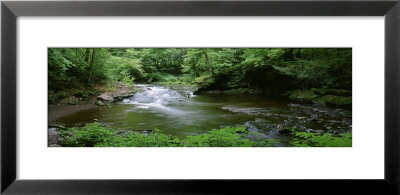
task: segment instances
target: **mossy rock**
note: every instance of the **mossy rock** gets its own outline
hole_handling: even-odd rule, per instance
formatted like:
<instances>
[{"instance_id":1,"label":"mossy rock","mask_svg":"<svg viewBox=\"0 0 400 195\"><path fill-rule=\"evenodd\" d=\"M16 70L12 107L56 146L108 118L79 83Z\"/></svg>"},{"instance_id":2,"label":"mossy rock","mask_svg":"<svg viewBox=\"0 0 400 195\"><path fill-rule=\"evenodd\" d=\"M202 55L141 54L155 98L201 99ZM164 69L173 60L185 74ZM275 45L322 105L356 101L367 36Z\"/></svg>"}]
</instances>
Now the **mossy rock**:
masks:
<instances>
[{"instance_id":1,"label":"mossy rock","mask_svg":"<svg viewBox=\"0 0 400 195\"><path fill-rule=\"evenodd\" d=\"M311 91L312 91L316 94L321 95L329 95L346 96L350 96L352 95L352 91L351 90L337 89L324 89L312 88Z\"/></svg>"},{"instance_id":2,"label":"mossy rock","mask_svg":"<svg viewBox=\"0 0 400 195\"><path fill-rule=\"evenodd\" d=\"M324 95L326 96L319 97L313 100L315 102L324 105L338 107L351 109L352 103L352 97L350 96L346 97L346 96Z\"/></svg>"},{"instance_id":3,"label":"mossy rock","mask_svg":"<svg viewBox=\"0 0 400 195\"><path fill-rule=\"evenodd\" d=\"M104 104L102 101L98 100L95 104L98 106L103 106Z\"/></svg>"},{"instance_id":4,"label":"mossy rock","mask_svg":"<svg viewBox=\"0 0 400 195\"><path fill-rule=\"evenodd\" d=\"M289 93L289 99L294 100L310 102L314 99L319 97L320 95L315 93L313 90L295 90Z\"/></svg>"},{"instance_id":5,"label":"mossy rock","mask_svg":"<svg viewBox=\"0 0 400 195\"><path fill-rule=\"evenodd\" d=\"M258 95L262 94L262 91L258 89L242 88L238 88L236 89L232 89L225 91L224 90L225 94L229 94L233 95L238 94L245 94Z\"/></svg>"},{"instance_id":6,"label":"mossy rock","mask_svg":"<svg viewBox=\"0 0 400 195\"><path fill-rule=\"evenodd\" d=\"M208 94L216 94L233 95L241 95L245 94L250 95L261 95L262 93L262 91L258 89L242 88L236 88L238 89L222 90L217 90L203 91L199 93Z\"/></svg>"}]
</instances>

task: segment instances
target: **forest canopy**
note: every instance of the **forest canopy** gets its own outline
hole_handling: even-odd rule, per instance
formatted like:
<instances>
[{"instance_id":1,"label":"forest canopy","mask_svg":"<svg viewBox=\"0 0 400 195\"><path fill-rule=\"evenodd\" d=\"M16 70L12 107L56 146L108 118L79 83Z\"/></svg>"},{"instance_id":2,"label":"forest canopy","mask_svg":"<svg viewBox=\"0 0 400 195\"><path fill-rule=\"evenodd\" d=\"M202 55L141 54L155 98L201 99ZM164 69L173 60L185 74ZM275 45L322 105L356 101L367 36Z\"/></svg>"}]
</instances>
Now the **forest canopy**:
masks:
<instances>
[{"instance_id":1,"label":"forest canopy","mask_svg":"<svg viewBox=\"0 0 400 195\"><path fill-rule=\"evenodd\" d=\"M126 81L140 83L166 83L171 84L194 85L207 90L226 90L240 88L260 89L264 95L278 95L287 91L297 89L309 89L313 88L324 89L340 89L351 90L352 84L352 48L346 48L48 48L48 70L49 102L55 102L65 96L76 93L81 96L88 97L96 93L95 89L116 81Z\"/></svg>"}]
</instances>

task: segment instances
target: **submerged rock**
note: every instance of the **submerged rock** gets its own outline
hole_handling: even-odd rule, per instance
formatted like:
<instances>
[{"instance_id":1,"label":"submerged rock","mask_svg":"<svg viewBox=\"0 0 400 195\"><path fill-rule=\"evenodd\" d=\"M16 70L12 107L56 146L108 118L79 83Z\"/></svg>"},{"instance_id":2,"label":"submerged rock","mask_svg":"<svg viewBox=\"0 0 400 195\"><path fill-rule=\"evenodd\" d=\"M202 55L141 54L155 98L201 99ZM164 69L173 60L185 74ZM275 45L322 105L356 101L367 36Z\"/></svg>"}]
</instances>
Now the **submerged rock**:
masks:
<instances>
[{"instance_id":1,"label":"submerged rock","mask_svg":"<svg viewBox=\"0 0 400 195\"><path fill-rule=\"evenodd\" d=\"M54 131L54 130L59 129L66 129L66 127L64 125L60 124L50 124L48 125L49 129L50 131L50 129Z\"/></svg>"},{"instance_id":2,"label":"submerged rock","mask_svg":"<svg viewBox=\"0 0 400 195\"><path fill-rule=\"evenodd\" d=\"M307 129L306 132L309 133L325 133L323 132L325 131L321 130Z\"/></svg>"},{"instance_id":3,"label":"submerged rock","mask_svg":"<svg viewBox=\"0 0 400 195\"><path fill-rule=\"evenodd\" d=\"M133 130L133 131L146 134L154 133L154 130L152 129L145 129L143 130Z\"/></svg>"},{"instance_id":4,"label":"submerged rock","mask_svg":"<svg viewBox=\"0 0 400 195\"><path fill-rule=\"evenodd\" d=\"M275 128L277 129L278 133L283 134L289 135L292 134L292 131L289 129L284 128L282 124L277 124L279 125Z\"/></svg>"}]
</instances>

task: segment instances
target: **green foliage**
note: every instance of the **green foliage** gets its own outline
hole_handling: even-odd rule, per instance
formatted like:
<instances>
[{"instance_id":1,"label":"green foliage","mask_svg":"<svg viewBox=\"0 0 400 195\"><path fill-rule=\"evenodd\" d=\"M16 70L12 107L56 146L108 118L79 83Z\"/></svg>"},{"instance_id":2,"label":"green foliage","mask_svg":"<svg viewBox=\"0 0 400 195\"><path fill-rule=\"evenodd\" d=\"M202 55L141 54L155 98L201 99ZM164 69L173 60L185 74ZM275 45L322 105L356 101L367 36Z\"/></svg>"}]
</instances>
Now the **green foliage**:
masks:
<instances>
[{"instance_id":1,"label":"green foliage","mask_svg":"<svg viewBox=\"0 0 400 195\"><path fill-rule=\"evenodd\" d=\"M136 53L131 50L127 50L127 51L119 56L112 56L108 57L105 61L105 66L107 69L106 74L109 79L118 81L122 81L126 76L130 76L134 78L139 78L144 74L143 70L142 61L140 58L136 58Z\"/></svg>"},{"instance_id":2,"label":"green foliage","mask_svg":"<svg viewBox=\"0 0 400 195\"><path fill-rule=\"evenodd\" d=\"M214 78L209 74L205 74L195 78L191 83L196 84L196 85L205 87L209 86L214 83L215 83L215 78Z\"/></svg>"},{"instance_id":3,"label":"green foliage","mask_svg":"<svg viewBox=\"0 0 400 195\"><path fill-rule=\"evenodd\" d=\"M49 96L48 98L50 103L55 103L69 96L72 98L89 99L97 91L93 89L93 85L104 82L106 75L104 65L105 59L110 56L106 49L100 48L48 48L48 80Z\"/></svg>"},{"instance_id":4,"label":"green foliage","mask_svg":"<svg viewBox=\"0 0 400 195\"><path fill-rule=\"evenodd\" d=\"M95 93L95 91L88 90L84 90L78 89L77 90L73 92L73 95L78 98L82 98L83 100L87 100L91 98Z\"/></svg>"},{"instance_id":5,"label":"green foliage","mask_svg":"<svg viewBox=\"0 0 400 195\"><path fill-rule=\"evenodd\" d=\"M78 147L92 147L99 143L100 143L104 142L113 137L114 137L114 131L111 129L107 127L102 126L97 123L92 123L82 127L77 127L71 128L67 130L62 131L61 134L62 140L58 142L61 146Z\"/></svg>"},{"instance_id":6,"label":"green foliage","mask_svg":"<svg viewBox=\"0 0 400 195\"><path fill-rule=\"evenodd\" d=\"M165 73L155 72L148 75L148 82L158 82L173 83L178 81L178 78L172 75Z\"/></svg>"},{"instance_id":7,"label":"green foliage","mask_svg":"<svg viewBox=\"0 0 400 195\"><path fill-rule=\"evenodd\" d=\"M204 93L209 94L219 94L236 95L242 94L249 95L261 95L262 93L262 91L257 89L245 88L235 88L237 89L221 90L211 90Z\"/></svg>"},{"instance_id":8,"label":"green foliage","mask_svg":"<svg viewBox=\"0 0 400 195\"><path fill-rule=\"evenodd\" d=\"M114 81L111 81L107 82L104 86L103 91L106 92L112 92L116 91L117 87L115 82Z\"/></svg>"},{"instance_id":9,"label":"green foliage","mask_svg":"<svg viewBox=\"0 0 400 195\"><path fill-rule=\"evenodd\" d=\"M131 89L135 88L134 87L134 82L135 78L131 75L125 74L123 74L122 82Z\"/></svg>"},{"instance_id":10,"label":"green foliage","mask_svg":"<svg viewBox=\"0 0 400 195\"><path fill-rule=\"evenodd\" d=\"M350 108L351 108L352 104L352 97L337 96L333 95L327 95L314 99L314 101L320 104L331 106L341 107Z\"/></svg>"},{"instance_id":11,"label":"green foliage","mask_svg":"<svg viewBox=\"0 0 400 195\"><path fill-rule=\"evenodd\" d=\"M61 133L62 140L57 143L62 146L75 147L247 147L276 146L279 142L273 139L252 141L248 137L249 132L246 129L246 127L228 127L216 130L212 130L207 133L188 137L182 140L168 135L162 134L159 130L155 130L155 132L147 134L135 131L119 130L115 130L97 123L93 123L82 127L76 127L63 130Z\"/></svg>"},{"instance_id":12,"label":"green foliage","mask_svg":"<svg viewBox=\"0 0 400 195\"><path fill-rule=\"evenodd\" d=\"M242 88L256 89L261 90L264 94L277 95L287 91L315 88L310 92L299 94L293 99L313 99L319 96L329 95L338 96L351 96L352 77L352 48L48 48L49 90L53 91L52 97L49 94L49 102L57 102L60 98L54 95L62 91L66 92L70 95L75 95L72 89L89 90L94 86L103 85L112 81L121 81L132 87L134 82L153 82L171 84L190 84L199 86L203 90L228 90ZM79 97L87 98L85 94L75 94Z\"/></svg>"},{"instance_id":13,"label":"green foliage","mask_svg":"<svg viewBox=\"0 0 400 195\"><path fill-rule=\"evenodd\" d=\"M122 135L115 135L115 134L102 142L97 143L95 146L98 147L174 147L179 146L179 139L172 139L171 136L166 135L162 134L157 131L155 133L151 133L147 135L139 132L131 131L126 131L128 132L123 132Z\"/></svg>"},{"instance_id":14,"label":"green foliage","mask_svg":"<svg viewBox=\"0 0 400 195\"><path fill-rule=\"evenodd\" d=\"M351 91L347 90L329 89L321 89L313 88L310 90L296 90L288 92L283 94L284 96L288 96L290 99L295 100L307 102L315 102L319 104L344 108L348 108L351 109L352 103Z\"/></svg>"},{"instance_id":15,"label":"green foliage","mask_svg":"<svg viewBox=\"0 0 400 195\"><path fill-rule=\"evenodd\" d=\"M315 93L321 95L329 95L346 96L350 96L352 95L352 91L351 90L337 89L322 89L312 88L311 90Z\"/></svg>"},{"instance_id":16,"label":"green foliage","mask_svg":"<svg viewBox=\"0 0 400 195\"><path fill-rule=\"evenodd\" d=\"M351 147L352 145L352 135L351 133L347 133L340 135L336 136L332 134L326 133L323 134L302 132L296 132L295 134L295 138L292 139L291 144L292 145L298 147Z\"/></svg>"},{"instance_id":17,"label":"green foliage","mask_svg":"<svg viewBox=\"0 0 400 195\"><path fill-rule=\"evenodd\" d=\"M62 139L58 141L58 145L72 147L264 147L277 146L280 141L273 139L263 139L255 133L247 131L246 127L241 126L235 127L226 127L221 129L211 130L204 134L188 136L184 139L180 139L167 135L163 134L158 130L148 134L135 131L121 130L116 130L109 127L101 125L97 123L92 123L82 127L74 127L61 131L61 135ZM297 147L352 147L352 133L347 133L340 135L335 135L328 133L318 134L320 133L295 132L290 144Z\"/></svg>"},{"instance_id":18,"label":"green foliage","mask_svg":"<svg viewBox=\"0 0 400 195\"><path fill-rule=\"evenodd\" d=\"M321 95L316 94L313 90L295 90L290 93L289 98L293 100L308 101L310 101L320 96Z\"/></svg>"},{"instance_id":19,"label":"green foliage","mask_svg":"<svg viewBox=\"0 0 400 195\"><path fill-rule=\"evenodd\" d=\"M188 136L183 142L183 146L194 147L248 147L257 145L257 143L249 140L248 138L243 138L243 135L247 135L246 127L227 127L222 129L209 131L209 133L200 135L192 136Z\"/></svg>"}]
</instances>

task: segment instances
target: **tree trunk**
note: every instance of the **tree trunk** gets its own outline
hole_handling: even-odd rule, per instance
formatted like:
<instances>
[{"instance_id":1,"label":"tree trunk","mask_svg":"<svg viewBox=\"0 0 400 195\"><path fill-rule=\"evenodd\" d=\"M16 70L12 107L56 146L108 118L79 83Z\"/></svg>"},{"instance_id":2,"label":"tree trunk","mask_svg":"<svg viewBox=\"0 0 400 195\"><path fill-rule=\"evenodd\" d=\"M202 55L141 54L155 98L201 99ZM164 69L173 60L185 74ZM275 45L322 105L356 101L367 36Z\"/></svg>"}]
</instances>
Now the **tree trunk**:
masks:
<instances>
[{"instance_id":1,"label":"tree trunk","mask_svg":"<svg viewBox=\"0 0 400 195\"><path fill-rule=\"evenodd\" d=\"M298 47L297 52L296 58L301 59L301 49L299 48Z\"/></svg>"},{"instance_id":2,"label":"tree trunk","mask_svg":"<svg viewBox=\"0 0 400 195\"><path fill-rule=\"evenodd\" d=\"M89 57L90 51L89 53L89 48L87 48L85 52L86 56L85 54L85 60L83 60L89 64Z\"/></svg>"},{"instance_id":3,"label":"tree trunk","mask_svg":"<svg viewBox=\"0 0 400 195\"><path fill-rule=\"evenodd\" d=\"M315 59L314 58L314 49L311 49L311 60Z\"/></svg>"},{"instance_id":4,"label":"tree trunk","mask_svg":"<svg viewBox=\"0 0 400 195\"><path fill-rule=\"evenodd\" d=\"M207 52L205 48L203 48L203 53L206 59L206 61L208 65L210 72L211 70L212 77L214 77L214 73L210 62L209 59Z\"/></svg>"},{"instance_id":5,"label":"tree trunk","mask_svg":"<svg viewBox=\"0 0 400 195\"><path fill-rule=\"evenodd\" d=\"M90 65L89 70L89 74L88 83L90 83L92 78L92 74L94 63L95 55L95 51L97 50L93 49L92 48L92 53Z\"/></svg>"},{"instance_id":6,"label":"tree trunk","mask_svg":"<svg viewBox=\"0 0 400 195\"><path fill-rule=\"evenodd\" d=\"M284 56L284 60L287 61L293 61L294 59L293 52L293 48L289 48L291 49L285 49L284 52L285 50Z\"/></svg>"}]
</instances>

